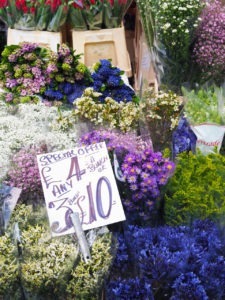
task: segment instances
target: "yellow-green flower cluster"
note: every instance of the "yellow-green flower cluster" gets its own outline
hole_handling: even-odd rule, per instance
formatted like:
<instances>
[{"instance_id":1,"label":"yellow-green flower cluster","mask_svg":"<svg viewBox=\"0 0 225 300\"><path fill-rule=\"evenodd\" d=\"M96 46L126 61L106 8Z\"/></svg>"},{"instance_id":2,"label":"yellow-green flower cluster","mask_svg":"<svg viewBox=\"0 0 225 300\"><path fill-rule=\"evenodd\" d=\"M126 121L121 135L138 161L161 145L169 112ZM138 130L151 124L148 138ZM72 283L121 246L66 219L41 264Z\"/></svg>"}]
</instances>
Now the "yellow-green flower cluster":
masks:
<instances>
[{"instance_id":1,"label":"yellow-green flower cluster","mask_svg":"<svg viewBox=\"0 0 225 300\"><path fill-rule=\"evenodd\" d=\"M18 277L18 265L16 260L16 256L17 252L15 245L11 242L9 235L2 235L4 236L0 236L0 299L2 297L1 296L5 296L10 297L10 295L16 295L16 290L18 287L19 280Z\"/></svg>"},{"instance_id":2,"label":"yellow-green flower cluster","mask_svg":"<svg viewBox=\"0 0 225 300\"><path fill-rule=\"evenodd\" d=\"M145 118L147 122L150 122L156 120L166 121L170 130L173 130L177 125L179 120L180 114L181 105L183 104L183 98L179 96L175 93L171 91L166 92L162 91L155 93L152 88L149 88L144 91L143 96L143 100L141 104L142 111Z\"/></svg>"},{"instance_id":3,"label":"yellow-green flower cluster","mask_svg":"<svg viewBox=\"0 0 225 300\"><path fill-rule=\"evenodd\" d=\"M181 108L183 101L182 97L178 96L174 92L170 91L166 92L160 91L156 94L152 88L147 88L143 93L143 99L140 105L141 111L142 119L147 126L153 143L154 150L161 151L167 147L169 147L172 139L172 130L177 126L179 121Z\"/></svg>"},{"instance_id":4,"label":"yellow-green flower cluster","mask_svg":"<svg viewBox=\"0 0 225 300\"><path fill-rule=\"evenodd\" d=\"M87 88L84 92L81 98L79 98L74 102L75 108L73 113L78 119L82 119L90 121L93 125L102 126L106 126L111 129L118 129L124 132L127 132L135 128L136 128L139 118L139 106L132 102L118 102L113 99L109 97L105 98L103 103L98 100L98 98L102 94L96 92L91 88Z\"/></svg>"},{"instance_id":5,"label":"yellow-green flower cluster","mask_svg":"<svg viewBox=\"0 0 225 300\"><path fill-rule=\"evenodd\" d=\"M104 235L98 236L93 245L91 249L91 260L87 263L80 261L76 268L72 272L72 278L69 283L67 287L67 299L70 300L76 299L79 300L89 299L96 300L101 299L101 292L108 275L109 275L109 269L112 264L114 254L116 246L115 241L113 242L111 233L105 233Z\"/></svg>"}]
</instances>

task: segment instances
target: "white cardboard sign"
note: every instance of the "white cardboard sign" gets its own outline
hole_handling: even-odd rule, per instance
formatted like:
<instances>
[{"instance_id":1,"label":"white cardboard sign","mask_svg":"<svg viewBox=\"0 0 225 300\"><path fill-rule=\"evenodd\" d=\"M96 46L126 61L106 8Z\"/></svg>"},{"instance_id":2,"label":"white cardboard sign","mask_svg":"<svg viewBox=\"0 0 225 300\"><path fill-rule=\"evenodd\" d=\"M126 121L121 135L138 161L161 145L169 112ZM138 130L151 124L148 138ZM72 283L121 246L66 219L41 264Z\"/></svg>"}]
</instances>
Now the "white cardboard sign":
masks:
<instances>
[{"instance_id":1,"label":"white cardboard sign","mask_svg":"<svg viewBox=\"0 0 225 300\"><path fill-rule=\"evenodd\" d=\"M200 149L200 151L204 154L215 153L215 148L217 149L217 153L219 153L222 144L225 131L225 127L220 125L203 123L202 124L191 126L191 128L195 134L197 138L196 144L196 148Z\"/></svg>"},{"instance_id":2,"label":"white cardboard sign","mask_svg":"<svg viewBox=\"0 0 225 300\"><path fill-rule=\"evenodd\" d=\"M78 212L83 230L86 230L114 223L125 220L124 212L113 172L108 154L107 148L104 142L57 152L38 155L37 158L48 214L52 236L57 236L66 234L70 234L75 232L70 216L71 213Z\"/></svg>"}]
</instances>

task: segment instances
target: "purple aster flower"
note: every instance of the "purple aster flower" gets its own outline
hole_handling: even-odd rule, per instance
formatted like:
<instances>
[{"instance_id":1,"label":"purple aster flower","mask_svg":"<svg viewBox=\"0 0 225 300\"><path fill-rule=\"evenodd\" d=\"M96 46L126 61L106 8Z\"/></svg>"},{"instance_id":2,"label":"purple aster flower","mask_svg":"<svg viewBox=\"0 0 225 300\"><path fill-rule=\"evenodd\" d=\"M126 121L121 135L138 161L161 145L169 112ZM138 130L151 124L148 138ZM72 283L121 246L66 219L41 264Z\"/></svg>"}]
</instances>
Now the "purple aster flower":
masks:
<instances>
[{"instance_id":1,"label":"purple aster flower","mask_svg":"<svg viewBox=\"0 0 225 300\"><path fill-rule=\"evenodd\" d=\"M135 183L137 181L137 177L134 175L127 175L127 181L130 183Z\"/></svg>"}]
</instances>

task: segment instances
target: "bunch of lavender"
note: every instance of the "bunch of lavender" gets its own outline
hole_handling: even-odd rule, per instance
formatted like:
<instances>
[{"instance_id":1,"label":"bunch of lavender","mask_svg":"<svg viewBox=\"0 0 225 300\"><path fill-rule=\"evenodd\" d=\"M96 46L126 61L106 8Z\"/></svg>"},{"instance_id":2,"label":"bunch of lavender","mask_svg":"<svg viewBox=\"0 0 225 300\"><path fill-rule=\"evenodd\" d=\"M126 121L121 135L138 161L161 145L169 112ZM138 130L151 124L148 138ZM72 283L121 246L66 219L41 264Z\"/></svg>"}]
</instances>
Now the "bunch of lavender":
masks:
<instances>
[{"instance_id":1,"label":"bunch of lavender","mask_svg":"<svg viewBox=\"0 0 225 300\"><path fill-rule=\"evenodd\" d=\"M35 95L44 93L46 86L50 81L49 75L46 71L46 60L50 56L51 51L40 47L37 44L25 42L19 45L14 45L6 46L2 53L2 58L0 64L0 79L3 83L3 87L7 92L4 96L4 100L8 103L13 104L20 103L24 103L34 101L38 101Z\"/></svg>"},{"instance_id":2,"label":"bunch of lavender","mask_svg":"<svg viewBox=\"0 0 225 300\"><path fill-rule=\"evenodd\" d=\"M213 0L208 2L208 4L203 10L201 14L201 21L197 29L196 36L196 41L194 46L193 53L194 59L200 68L202 77L204 81L209 79L213 79L217 83L224 82L225 70L224 62L225 58L225 7L221 0Z\"/></svg>"},{"instance_id":3,"label":"bunch of lavender","mask_svg":"<svg viewBox=\"0 0 225 300\"><path fill-rule=\"evenodd\" d=\"M93 87L95 91L102 93L99 101L104 102L105 98L110 97L114 99L115 101L119 102L123 101L126 102L133 101L138 102L138 99L133 89L129 86L125 84L121 76L125 73L118 68L113 66L112 65L111 61L106 59L102 59L93 66L94 71L91 76L93 81Z\"/></svg>"},{"instance_id":4,"label":"bunch of lavender","mask_svg":"<svg viewBox=\"0 0 225 300\"><path fill-rule=\"evenodd\" d=\"M58 45L57 54L52 55L52 60L48 64L46 72L51 79L50 84L48 85L44 94L46 100L53 101L54 100L72 104L75 99L81 96L83 91L86 87L90 85L91 79L90 72L84 64L79 61L81 55L74 52L70 47L65 44Z\"/></svg>"},{"instance_id":5,"label":"bunch of lavender","mask_svg":"<svg viewBox=\"0 0 225 300\"><path fill-rule=\"evenodd\" d=\"M47 152L47 148L46 145L37 146L33 145L29 147L24 147L13 156L11 169L8 171L8 175L7 184L13 187L17 187L22 189L22 196L24 202L29 201L29 196L31 201L43 200L43 196L42 191L41 182L36 155ZM32 204L36 205L39 203L34 203Z\"/></svg>"},{"instance_id":6,"label":"bunch of lavender","mask_svg":"<svg viewBox=\"0 0 225 300\"><path fill-rule=\"evenodd\" d=\"M224 250L225 244L218 226L214 223L208 220L200 221L196 220L191 227L187 226L183 226L175 227L165 226L153 228L148 227L144 228L133 226L129 226L119 240L119 250L122 245L124 252L118 252L112 268L123 269L123 263L127 264L127 259L134 268L135 272L129 273L121 278L120 273L117 274L117 279L113 273L107 286L107 294L111 295L111 299L156 299L154 300L169 299L173 300L182 299L215 299L222 300L225 296L224 281L225 283L225 261ZM141 285L144 295L134 298L135 292L131 287L137 280L138 275L138 282L145 282ZM153 297L148 298L147 287L150 287Z\"/></svg>"}]
</instances>

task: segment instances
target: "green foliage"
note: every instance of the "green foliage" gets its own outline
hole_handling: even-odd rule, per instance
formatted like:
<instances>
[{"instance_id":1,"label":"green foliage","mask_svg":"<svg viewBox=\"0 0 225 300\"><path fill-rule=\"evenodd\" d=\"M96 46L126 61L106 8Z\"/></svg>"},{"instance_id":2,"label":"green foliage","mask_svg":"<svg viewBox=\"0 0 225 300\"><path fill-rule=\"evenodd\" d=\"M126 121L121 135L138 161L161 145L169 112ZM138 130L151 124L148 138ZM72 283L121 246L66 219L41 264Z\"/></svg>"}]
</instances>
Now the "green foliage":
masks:
<instances>
[{"instance_id":1,"label":"green foliage","mask_svg":"<svg viewBox=\"0 0 225 300\"><path fill-rule=\"evenodd\" d=\"M2 299L1 296L6 296L6 295L12 299L18 299L19 295L19 279L18 275L19 271L17 262L16 258L17 254L17 251L15 246L11 241L9 235L2 235L4 236L0 236L0 299Z\"/></svg>"},{"instance_id":2,"label":"green foliage","mask_svg":"<svg viewBox=\"0 0 225 300\"><path fill-rule=\"evenodd\" d=\"M21 289L25 295L26 299L50 300L57 299L86 299L90 300L95 299L99 299L115 253L116 242L112 239L112 234L108 232L97 236L91 249L91 260L88 264L79 258L77 242L69 235L51 238L47 218L45 207L40 207L33 212L32 207L22 204L16 206L15 210L12 215L6 234L0 237L0 298L16 300L23 299L20 293ZM18 223L20 234L20 242L18 248L13 236L14 223Z\"/></svg>"},{"instance_id":3,"label":"green foliage","mask_svg":"<svg viewBox=\"0 0 225 300\"><path fill-rule=\"evenodd\" d=\"M214 123L219 124L225 124L224 103L224 97L222 88L216 87L212 87L207 89L200 89L197 91L192 90L191 92L184 88L181 89L186 99L186 103L184 107L184 111L186 116L188 120L191 124L198 124L206 122Z\"/></svg>"},{"instance_id":4,"label":"green foliage","mask_svg":"<svg viewBox=\"0 0 225 300\"><path fill-rule=\"evenodd\" d=\"M66 299L71 300L73 299L82 300L86 299L91 300L96 300L101 299L100 293L103 287L109 271L109 267L111 266L113 257L113 246L112 237L111 232L97 238L92 247L91 252L91 260L87 263L81 260L77 266L72 273L72 278L67 286L68 298Z\"/></svg>"},{"instance_id":5,"label":"green foliage","mask_svg":"<svg viewBox=\"0 0 225 300\"><path fill-rule=\"evenodd\" d=\"M196 219L204 219L209 218L215 221L221 221L225 214L225 157L219 154L210 154L206 156L199 153L195 155L191 153L183 153L179 155L174 175L169 180L165 190L165 220L167 224L172 225L189 224Z\"/></svg>"}]
</instances>

